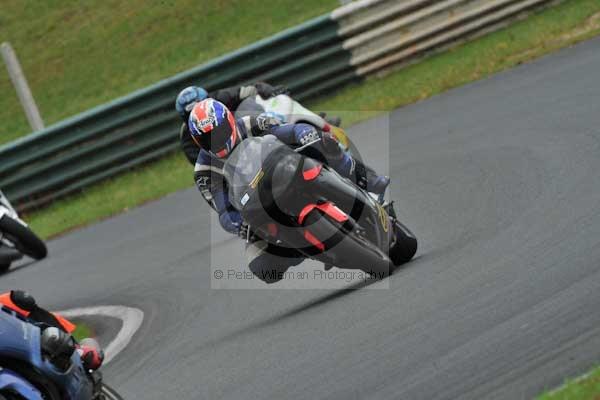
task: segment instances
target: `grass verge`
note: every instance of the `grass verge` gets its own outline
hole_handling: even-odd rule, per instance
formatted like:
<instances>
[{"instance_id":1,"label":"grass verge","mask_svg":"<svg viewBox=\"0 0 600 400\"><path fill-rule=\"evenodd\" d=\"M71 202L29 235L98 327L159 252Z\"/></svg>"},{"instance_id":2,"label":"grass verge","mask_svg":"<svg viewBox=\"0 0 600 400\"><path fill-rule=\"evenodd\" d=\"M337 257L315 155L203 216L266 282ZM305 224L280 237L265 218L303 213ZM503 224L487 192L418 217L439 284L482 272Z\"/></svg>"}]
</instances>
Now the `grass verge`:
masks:
<instances>
[{"instance_id":1,"label":"grass verge","mask_svg":"<svg viewBox=\"0 0 600 400\"><path fill-rule=\"evenodd\" d=\"M366 110L371 115L424 99L448 89L479 79L596 35L600 33L600 2L596 0L570 0L496 32L380 78L372 78L362 83L348 86L331 97L308 104L311 108L319 110L352 110L363 111L355 114L364 116ZM159 161L107 181L24 217L35 231L46 238L76 227L88 224L172 192L193 185L191 168L180 154L173 154ZM346 125L358 121L348 113L345 121Z\"/></svg>"},{"instance_id":2,"label":"grass verge","mask_svg":"<svg viewBox=\"0 0 600 400\"><path fill-rule=\"evenodd\" d=\"M178 0L89 0L83 1L45 0L2 0L0 16L0 42L9 41L15 50L44 119L47 125L186 70L213 58L332 10L340 4L337 0L278 0L274 2L259 0L222 0L216 1ZM0 66L0 129L0 143L8 142L30 131L4 66Z\"/></svg>"},{"instance_id":3,"label":"grass verge","mask_svg":"<svg viewBox=\"0 0 600 400\"><path fill-rule=\"evenodd\" d=\"M568 381L562 386L556 390L545 393L538 397L537 400L600 400L600 367L597 367L589 373L580 378Z\"/></svg>"},{"instance_id":4,"label":"grass verge","mask_svg":"<svg viewBox=\"0 0 600 400\"><path fill-rule=\"evenodd\" d=\"M171 154L153 163L138 168L93 186L75 195L56 201L39 211L23 216L33 230L41 237L46 239L73 229L81 227L157 198L193 185L193 170L187 161L179 154Z\"/></svg>"},{"instance_id":5,"label":"grass verge","mask_svg":"<svg viewBox=\"0 0 600 400\"><path fill-rule=\"evenodd\" d=\"M94 337L94 334L92 329L85 324L83 323L76 323L76 328L72 335L77 341L81 341L82 339Z\"/></svg>"}]
</instances>

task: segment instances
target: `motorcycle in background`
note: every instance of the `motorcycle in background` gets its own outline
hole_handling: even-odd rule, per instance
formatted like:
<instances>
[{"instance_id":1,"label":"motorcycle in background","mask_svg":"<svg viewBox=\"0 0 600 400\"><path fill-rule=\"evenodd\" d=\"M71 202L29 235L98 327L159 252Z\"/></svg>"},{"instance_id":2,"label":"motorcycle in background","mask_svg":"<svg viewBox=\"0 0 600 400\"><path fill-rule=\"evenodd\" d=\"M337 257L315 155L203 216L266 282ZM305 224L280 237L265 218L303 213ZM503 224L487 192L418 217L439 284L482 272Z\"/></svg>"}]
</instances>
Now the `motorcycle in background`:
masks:
<instances>
[{"instance_id":1,"label":"motorcycle in background","mask_svg":"<svg viewBox=\"0 0 600 400\"><path fill-rule=\"evenodd\" d=\"M100 371L86 370L82 360L76 349L75 339L68 333L43 323L33 321L3 305L0 310L0 400L118 400L122 399L115 391L103 383Z\"/></svg>"},{"instance_id":2,"label":"motorcycle in background","mask_svg":"<svg viewBox=\"0 0 600 400\"><path fill-rule=\"evenodd\" d=\"M243 100L235 111L236 118L239 118L250 115L257 115L264 112L269 112L277 114L282 120L283 123L308 123L323 131L330 132L335 136L345 151L352 151L352 144L342 129L330 123L322 116L308 109L288 95L284 94L265 99L258 95Z\"/></svg>"},{"instance_id":3,"label":"motorcycle in background","mask_svg":"<svg viewBox=\"0 0 600 400\"><path fill-rule=\"evenodd\" d=\"M44 259L47 255L47 248L45 244L28 226L24 221L20 219L16 211L12 206L4 194L0 190L0 273L5 272L10 266L12 262L20 258L22 253L37 260Z\"/></svg>"}]
</instances>

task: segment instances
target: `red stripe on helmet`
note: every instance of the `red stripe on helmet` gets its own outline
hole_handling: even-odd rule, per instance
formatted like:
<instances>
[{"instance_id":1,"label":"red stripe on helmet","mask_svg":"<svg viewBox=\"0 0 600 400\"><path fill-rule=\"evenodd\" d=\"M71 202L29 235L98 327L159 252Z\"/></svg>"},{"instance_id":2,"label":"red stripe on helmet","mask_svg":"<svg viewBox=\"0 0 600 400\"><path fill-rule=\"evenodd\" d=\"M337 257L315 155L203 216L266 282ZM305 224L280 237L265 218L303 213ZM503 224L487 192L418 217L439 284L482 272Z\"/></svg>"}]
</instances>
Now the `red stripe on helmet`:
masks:
<instances>
[{"instance_id":1,"label":"red stripe on helmet","mask_svg":"<svg viewBox=\"0 0 600 400\"><path fill-rule=\"evenodd\" d=\"M236 145L238 137L237 124L234 118L232 113L228 111L228 120L232 128L232 132L230 138L230 142L228 146L214 154L219 158L223 158L227 157L231 150L233 150Z\"/></svg>"}]
</instances>

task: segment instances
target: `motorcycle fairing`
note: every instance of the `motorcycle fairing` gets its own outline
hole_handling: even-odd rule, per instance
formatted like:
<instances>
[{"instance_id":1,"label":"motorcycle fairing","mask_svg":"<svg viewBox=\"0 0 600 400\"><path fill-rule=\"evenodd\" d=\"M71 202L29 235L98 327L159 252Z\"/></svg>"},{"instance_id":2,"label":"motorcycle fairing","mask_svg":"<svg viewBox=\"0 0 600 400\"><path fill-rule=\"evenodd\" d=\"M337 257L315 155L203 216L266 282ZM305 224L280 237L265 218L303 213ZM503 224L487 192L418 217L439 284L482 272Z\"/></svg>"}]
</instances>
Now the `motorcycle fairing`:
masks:
<instances>
[{"instance_id":1,"label":"motorcycle fairing","mask_svg":"<svg viewBox=\"0 0 600 400\"><path fill-rule=\"evenodd\" d=\"M65 371L61 371L50 362L42 357L40 340L41 334L40 328L9 308L2 306L0 313L0 360L15 360L25 363L56 384L64 394L66 399L86 399L92 397L93 386L87 377L78 353L74 352L71 358L71 364Z\"/></svg>"},{"instance_id":2,"label":"motorcycle fairing","mask_svg":"<svg viewBox=\"0 0 600 400\"><path fill-rule=\"evenodd\" d=\"M6 368L0 367L0 392L9 392L18 394L25 399L32 400L44 400L41 392L26 380L16 373Z\"/></svg>"},{"instance_id":3,"label":"motorcycle fairing","mask_svg":"<svg viewBox=\"0 0 600 400\"><path fill-rule=\"evenodd\" d=\"M335 251L335 246L343 240L345 235L353 230L358 222L366 239L365 246L368 242L380 249L389 249L390 235L386 232L387 226L380 224L380 212L375 202L368 194L357 187L349 180L342 177L329 167L295 152L272 136L268 135L263 137L247 139L236 148L226 163L224 169L229 183L231 203L241 212L243 219L252 226L253 232L264 239L270 236L269 223L276 222L278 226L278 237L285 244L309 256L327 262L331 260L326 254L321 254L325 249ZM328 210L331 214L330 219L338 222L333 216L344 222L338 228L339 232L330 236L319 239L309 226L301 229L298 219L303 209L312 204L318 205L330 202L348 218L341 218L339 213L332 213L334 208L318 210L326 215ZM311 180L305 180L304 171L312 171L309 176Z\"/></svg>"}]
</instances>

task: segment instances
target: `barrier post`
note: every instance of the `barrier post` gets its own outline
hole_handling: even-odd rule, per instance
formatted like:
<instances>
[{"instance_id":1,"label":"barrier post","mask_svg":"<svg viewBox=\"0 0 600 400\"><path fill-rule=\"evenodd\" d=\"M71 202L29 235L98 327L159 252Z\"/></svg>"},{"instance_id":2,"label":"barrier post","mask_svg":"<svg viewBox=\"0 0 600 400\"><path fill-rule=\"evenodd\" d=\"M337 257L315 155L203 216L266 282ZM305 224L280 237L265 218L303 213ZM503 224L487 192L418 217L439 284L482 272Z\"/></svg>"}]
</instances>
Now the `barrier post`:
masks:
<instances>
[{"instance_id":1,"label":"barrier post","mask_svg":"<svg viewBox=\"0 0 600 400\"><path fill-rule=\"evenodd\" d=\"M14 86L29 123L33 131L38 131L44 128L44 124L21 67L14 51L9 43L5 42L0 45L0 50L8 71L11 80Z\"/></svg>"}]
</instances>

